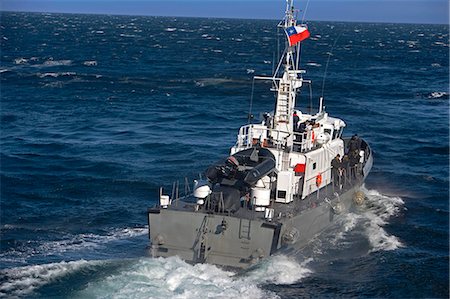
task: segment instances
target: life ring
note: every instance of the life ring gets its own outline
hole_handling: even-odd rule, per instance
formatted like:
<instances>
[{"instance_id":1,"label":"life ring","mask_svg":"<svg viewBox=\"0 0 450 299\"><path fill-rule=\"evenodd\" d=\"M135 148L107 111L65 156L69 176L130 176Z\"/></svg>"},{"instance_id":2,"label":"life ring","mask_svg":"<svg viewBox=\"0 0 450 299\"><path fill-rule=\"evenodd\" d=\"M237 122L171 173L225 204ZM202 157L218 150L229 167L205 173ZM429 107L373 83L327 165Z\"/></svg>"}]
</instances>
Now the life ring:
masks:
<instances>
[{"instance_id":1,"label":"life ring","mask_svg":"<svg viewBox=\"0 0 450 299\"><path fill-rule=\"evenodd\" d=\"M322 177L320 173L316 176L316 184L318 188L322 183Z\"/></svg>"}]
</instances>

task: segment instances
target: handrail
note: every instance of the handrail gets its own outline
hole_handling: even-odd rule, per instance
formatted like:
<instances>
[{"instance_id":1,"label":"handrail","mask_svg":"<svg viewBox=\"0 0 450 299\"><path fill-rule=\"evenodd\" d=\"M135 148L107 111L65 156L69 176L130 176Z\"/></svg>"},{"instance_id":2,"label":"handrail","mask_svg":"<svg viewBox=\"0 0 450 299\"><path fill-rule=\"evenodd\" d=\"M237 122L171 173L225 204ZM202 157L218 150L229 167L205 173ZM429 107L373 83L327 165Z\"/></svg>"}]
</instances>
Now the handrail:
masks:
<instances>
[{"instance_id":1,"label":"handrail","mask_svg":"<svg viewBox=\"0 0 450 299\"><path fill-rule=\"evenodd\" d=\"M317 147L316 146L315 141L312 140L312 129L302 133L296 132L292 132L264 127L258 127L255 129L264 132L260 135L265 135L268 137L262 138L269 143L265 145L263 140L258 140L262 143L263 147L281 149L285 148L285 144L280 139L280 134L287 135L285 138L289 137L291 135L295 136L294 137L292 144L298 147L294 149L294 151L303 152L307 152ZM250 124L240 128L235 146L240 147L248 148L253 146L254 134L254 130L252 130L255 126L255 124ZM297 140L301 139L301 142L297 141ZM273 136L274 133L277 136Z\"/></svg>"}]
</instances>

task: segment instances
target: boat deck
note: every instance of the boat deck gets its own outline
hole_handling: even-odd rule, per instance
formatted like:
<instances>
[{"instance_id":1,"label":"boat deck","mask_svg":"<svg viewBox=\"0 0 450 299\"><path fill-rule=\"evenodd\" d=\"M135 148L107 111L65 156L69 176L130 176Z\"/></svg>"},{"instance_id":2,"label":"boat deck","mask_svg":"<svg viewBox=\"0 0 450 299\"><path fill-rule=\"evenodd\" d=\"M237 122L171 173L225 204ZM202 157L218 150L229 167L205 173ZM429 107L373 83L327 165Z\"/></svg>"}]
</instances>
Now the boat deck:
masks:
<instances>
[{"instance_id":1,"label":"boat deck","mask_svg":"<svg viewBox=\"0 0 450 299\"><path fill-rule=\"evenodd\" d=\"M347 180L347 183L340 188L331 184L325 186L318 191L302 199L295 199L289 204L273 202L275 203L270 207L274 209L273 221L275 222L279 219L295 215L324 204L328 204L327 200L331 200L334 199L357 185L361 185L363 181L364 176L360 173L351 180ZM221 209L216 206L210 206L206 205L199 208L196 203L196 199L192 196L189 196L182 199L176 200L167 208L169 209L181 211L195 211L199 213L232 216L245 219L264 219L264 212L255 210L253 206L249 205L250 206L243 205L238 209L234 211Z\"/></svg>"}]
</instances>

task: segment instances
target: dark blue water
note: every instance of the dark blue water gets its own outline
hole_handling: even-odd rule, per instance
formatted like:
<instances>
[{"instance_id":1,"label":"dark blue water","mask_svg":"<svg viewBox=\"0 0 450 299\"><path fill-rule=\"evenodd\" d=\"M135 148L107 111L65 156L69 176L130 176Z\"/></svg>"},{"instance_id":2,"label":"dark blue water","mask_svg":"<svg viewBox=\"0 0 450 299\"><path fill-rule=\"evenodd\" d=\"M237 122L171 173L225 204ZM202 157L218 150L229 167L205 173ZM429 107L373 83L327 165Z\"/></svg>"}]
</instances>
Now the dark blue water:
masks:
<instances>
[{"instance_id":1,"label":"dark blue water","mask_svg":"<svg viewBox=\"0 0 450 299\"><path fill-rule=\"evenodd\" d=\"M370 143L375 153L374 168L366 183L367 203L360 211L342 216L333 228L312 240L308 247L294 255L271 257L254 268L240 273L228 272L211 265L188 265L177 258L153 259L148 257L146 209L157 201L159 185L169 187L174 180L199 174L212 162L226 155L233 144L239 127L246 123L253 75L270 74L277 51L276 21L236 20L13 13L1 13L1 217L0 296L98 298L185 298L218 297L224 298L385 297L448 298L449 271L449 27L444 25L370 24L310 22L312 38L304 42L302 64L313 81L314 101L319 97L328 53L338 37L330 61L325 88L326 111L345 120L347 134L357 133ZM274 99L265 83L256 83L253 107L254 115L273 109ZM306 91L301 97L303 107L308 107L309 100Z\"/></svg>"}]
</instances>

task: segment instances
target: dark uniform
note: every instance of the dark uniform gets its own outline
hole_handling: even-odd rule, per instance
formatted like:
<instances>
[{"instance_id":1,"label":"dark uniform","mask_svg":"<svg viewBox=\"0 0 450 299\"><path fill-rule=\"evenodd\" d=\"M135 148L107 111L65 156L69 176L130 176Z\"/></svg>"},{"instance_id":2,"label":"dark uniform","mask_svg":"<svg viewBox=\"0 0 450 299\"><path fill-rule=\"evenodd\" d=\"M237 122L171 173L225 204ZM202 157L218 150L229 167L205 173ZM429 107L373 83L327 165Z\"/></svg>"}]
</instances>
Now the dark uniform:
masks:
<instances>
[{"instance_id":1,"label":"dark uniform","mask_svg":"<svg viewBox=\"0 0 450 299\"><path fill-rule=\"evenodd\" d=\"M359 150L356 150L349 153L349 157L350 161L349 162L351 170L351 178L355 179L356 177L356 171L357 165L359 162L360 157L359 154Z\"/></svg>"},{"instance_id":2,"label":"dark uniform","mask_svg":"<svg viewBox=\"0 0 450 299\"><path fill-rule=\"evenodd\" d=\"M340 185L340 181L339 176L340 178L339 172L342 165L341 161L340 160L340 156L339 154L332 160L331 164L332 168L332 175L333 183L335 186L339 186Z\"/></svg>"},{"instance_id":3,"label":"dark uniform","mask_svg":"<svg viewBox=\"0 0 450 299\"><path fill-rule=\"evenodd\" d=\"M293 115L293 129L294 131L298 131L298 123L300 119L299 116L298 117L296 110Z\"/></svg>"},{"instance_id":4,"label":"dark uniform","mask_svg":"<svg viewBox=\"0 0 450 299\"><path fill-rule=\"evenodd\" d=\"M344 156L342 160L342 168L344 172L345 181L347 182L349 180L350 176L350 160L348 156L349 155L344 155Z\"/></svg>"},{"instance_id":5,"label":"dark uniform","mask_svg":"<svg viewBox=\"0 0 450 299\"><path fill-rule=\"evenodd\" d=\"M355 136L354 134L348 144L348 155L351 156L354 152L358 152L358 154L361 147L361 141L356 133Z\"/></svg>"}]
</instances>

